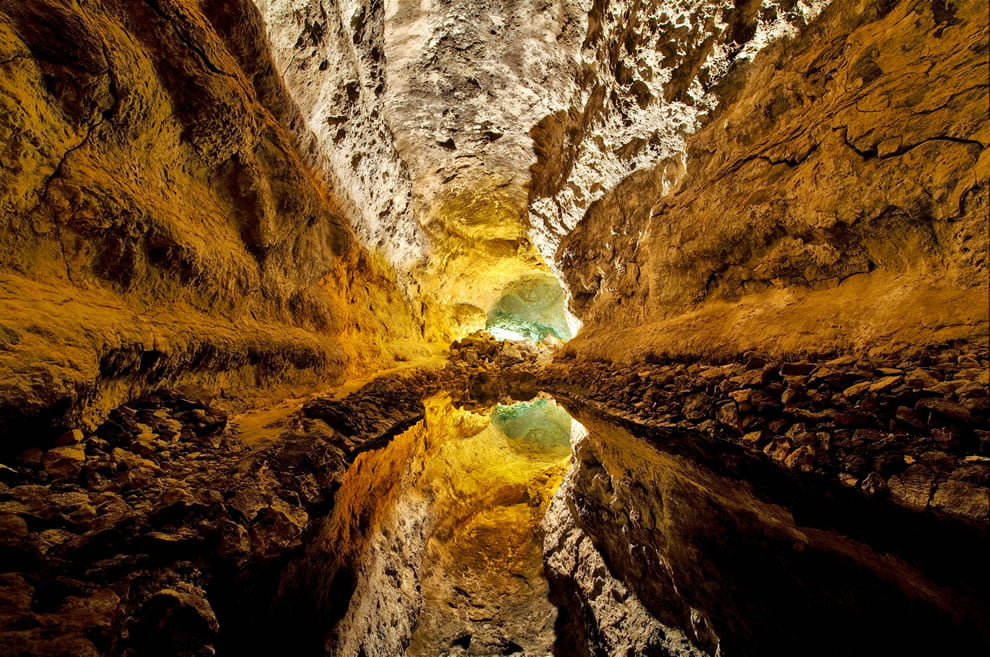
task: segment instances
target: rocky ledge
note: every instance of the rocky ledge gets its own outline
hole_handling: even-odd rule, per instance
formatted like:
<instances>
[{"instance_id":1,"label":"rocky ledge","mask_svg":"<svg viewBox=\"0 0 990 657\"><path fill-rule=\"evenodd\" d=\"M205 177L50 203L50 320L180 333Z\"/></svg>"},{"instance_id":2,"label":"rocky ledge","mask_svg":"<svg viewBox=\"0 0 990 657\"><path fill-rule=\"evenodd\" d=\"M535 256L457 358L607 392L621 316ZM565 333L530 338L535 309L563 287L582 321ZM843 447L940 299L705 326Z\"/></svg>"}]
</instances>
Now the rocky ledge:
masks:
<instances>
[{"instance_id":1,"label":"rocky ledge","mask_svg":"<svg viewBox=\"0 0 990 657\"><path fill-rule=\"evenodd\" d=\"M821 361L772 361L755 356L740 362L720 363L662 361L617 368L602 362L560 360L542 374L544 386L608 416L674 434L688 432L718 443L731 443L776 463L798 476L820 477L860 491L868 497L888 497L908 510L940 513L986 529L990 507L990 434L988 427L988 352L965 344L953 344L878 361L849 355Z\"/></svg>"}]
</instances>

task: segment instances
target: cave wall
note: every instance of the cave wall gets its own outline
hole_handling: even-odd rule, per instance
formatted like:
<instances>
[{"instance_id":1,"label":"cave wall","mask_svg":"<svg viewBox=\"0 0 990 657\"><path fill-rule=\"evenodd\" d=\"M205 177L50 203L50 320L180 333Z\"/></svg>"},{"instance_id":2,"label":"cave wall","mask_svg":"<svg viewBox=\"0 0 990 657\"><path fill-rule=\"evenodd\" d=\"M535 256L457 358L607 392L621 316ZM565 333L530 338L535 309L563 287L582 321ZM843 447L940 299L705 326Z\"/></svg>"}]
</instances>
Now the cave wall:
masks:
<instances>
[{"instance_id":1,"label":"cave wall","mask_svg":"<svg viewBox=\"0 0 990 657\"><path fill-rule=\"evenodd\" d=\"M449 341L485 326L485 315L502 295L505 285L521 277L550 274L529 233L527 206L528 169L533 157L529 128L544 115L558 111L576 91L575 56L579 47L589 3L570 0L455 1L442 3L424 3L396 0L386 3L384 39L386 60L385 116L395 136L396 147L411 171L414 214L430 239L430 257L419 273L430 322Z\"/></svg>"},{"instance_id":2,"label":"cave wall","mask_svg":"<svg viewBox=\"0 0 990 657\"><path fill-rule=\"evenodd\" d=\"M203 3L174 0L131 2L110 0L67 6L58 2L0 3L0 118L4 147L0 184L0 325L0 388L2 428L40 429L49 425L93 421L114 404L149 387L195 385L212 393L250 390L272 382L314 383L339 376L351 365L390 362L388 343L420 339L421 331L385 262L356 243L340 194L310 172L286 126L300 124L299 113L273 69L259 12L249 3Z\"/></svg>"},{"instance_id":3,"label":"cave wall","mask_svg":"<svg viewBox=\"0 0 990 657\"><path fill-rule=\"evenodd\" d=\"M643 4L644 14L624 13L608 2L589 24L588 48L598 47L584 90L587 100L541 122L533 129L536 151L530 207L536 240L563 274L572 295L572 307L587 324L576 350L590 356L629 358L645 352L723 356L750 350L791 353L853 349L882 350L955 339L985 340L987 320L986 145L987 16L980 2L836 2L817 15L824 5L782 4L775 11L750 3L720 14L710 7L697 8L690 25L651 30L662 7ZM616 78L604 80L609 63Z\"/></svg>"},{"instance_id":4,"label":"cave wall","mask_svg":"<svg viewBox=\"0 0 990 657\"><path fill-rule=\"evenodd\" d=\"M385 118L385 92L387 88L384 31L385 27L384 4L337 0L312 0L300 3L287 0L256 0L271 47L278 77L283 79L300 113L288 125L301 144L302 157L334 183L351 223L364 243L384 255L393 266L404 272L423 259L427 246L425 236L411 210L411 179L406 165L397 152L392 132Z\"/></svg>"},{"instance_id":5,"label":"cave wall","mask_svg":"<svg viewBox=\"0 0 990 657\"><path fill-rule=\"evenodd\" d=\"M797 32L815 18L829 0L773 0L734 2L727 0L653 0L635 3L600 0L586 5L582 23L584 34L573 72L572 94L557 112L546 115L530 129L537 162L531 168L530 219L534 239L549 263L558 264L557 252L562 238L575 228L593 206L634 172L651 168L664 161L683 159L686 139L721 101L715 87L728 71L749 60L774 40ZM663 190L672 183L670 175L659 180Z\"/></svg>"}]
</instances>

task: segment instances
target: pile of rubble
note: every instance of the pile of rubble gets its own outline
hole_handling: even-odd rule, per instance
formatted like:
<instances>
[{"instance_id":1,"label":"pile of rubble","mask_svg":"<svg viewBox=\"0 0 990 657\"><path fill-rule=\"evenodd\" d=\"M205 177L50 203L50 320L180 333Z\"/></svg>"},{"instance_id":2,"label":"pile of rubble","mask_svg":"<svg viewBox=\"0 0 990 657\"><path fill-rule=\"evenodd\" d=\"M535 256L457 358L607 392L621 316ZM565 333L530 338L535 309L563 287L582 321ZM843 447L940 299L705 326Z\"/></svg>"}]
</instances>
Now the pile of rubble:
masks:
<instances>
[{"instance_id":1,"label":"pile of rubble","mask_svg":"<svg viewBox=\"0 0 990 657\"><path fill-rule=\"evenodd\" d=\"M694 432L713 440L730 442L765 456L795 473L824 475L871 496L889 495L895 502L914 510L931 510L985 526L990 508L990 439L987 353L950 345L908 358L871 361L865 358L845 356L822 362L773 362L757 357L728 364L665 362L618 368L611 364L574 360L560 360L545 376L544 385L604 413L659 428Z\"/></svg>"}]
</instances>

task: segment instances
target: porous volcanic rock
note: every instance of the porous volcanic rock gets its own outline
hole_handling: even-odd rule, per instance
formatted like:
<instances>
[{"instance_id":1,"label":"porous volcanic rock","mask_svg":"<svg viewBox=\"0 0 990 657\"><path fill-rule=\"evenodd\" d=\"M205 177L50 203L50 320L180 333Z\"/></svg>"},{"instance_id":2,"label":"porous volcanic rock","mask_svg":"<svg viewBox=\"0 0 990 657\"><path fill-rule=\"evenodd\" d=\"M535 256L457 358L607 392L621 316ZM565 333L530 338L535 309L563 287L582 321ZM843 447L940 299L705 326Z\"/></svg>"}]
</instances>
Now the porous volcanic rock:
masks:
<instances>
[{"instance_id":1,"label":"porous volcanic rock","mask_svg":"<svg viewBox=\"0 0 990 657\"><path fill-rule=\"evenodd\" d=\"M422 331L386 268L357 244L335 193L306 167L285 124L297 111L273 69L260 16L249 2L200 4L181 0L134 2L108 0L82 6L55 2L5 3L0 8L0 127L5 143L0 185L0 425L7 443L22 433L81 423L91 427L128 395L155 387L195 384L217 391L249 390L279 382L315 382L342 374L351 361L382 362L390 355L382 347L391 340L415 340Z\"/></svg>"},{"instance_id":2,"label":"porous volcanic rock","mask_svg":"<svg viewBox=\"0 0 990 657\"><path fill-rule=\"evenodd\" d=\"M619 57L615 73L628 79L626 90L606 97L597 122L560 118L563 127L546 126L534 186L534 214L549 204L568 209L580 194L579 219L566 221L554 256L586 328L578 340L585 355L620 358L652 349L674 355L732 354L754 349L780 354L849 349L892 349L962 338L986 342L988 124L986 120L987 14L980 2L944 3L913 0L875 4L836 0L806 26L771 44L746 62L735 62L724 75L712 75L696 54L672 80L643 95L644 117L630 114L641 69L626 61L639 57L638 41L651 31L632 20L627 43L633 54ZM582 158L596 139L610 145L610 125L624 118L633 131L647 120L654 97L688 99L703 89L716 105L683 144L654 157L621 155L664 149L653 132L616 150L618 161L632 169L601 178L583 174ZM680 50L663 29L658 48L676 62ZM671 34L687 33L698 24L690 20ZM603 37L603 48L612 48L616 39Z\"/></svg>"}]
</instances>

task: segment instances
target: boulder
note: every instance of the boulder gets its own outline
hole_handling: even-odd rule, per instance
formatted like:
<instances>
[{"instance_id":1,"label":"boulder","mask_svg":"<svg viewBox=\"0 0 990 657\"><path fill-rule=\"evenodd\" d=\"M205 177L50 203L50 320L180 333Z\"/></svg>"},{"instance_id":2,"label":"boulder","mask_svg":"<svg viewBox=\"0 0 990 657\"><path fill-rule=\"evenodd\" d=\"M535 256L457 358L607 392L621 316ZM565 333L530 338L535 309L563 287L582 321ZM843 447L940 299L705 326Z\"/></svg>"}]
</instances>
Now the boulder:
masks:
<instances>
[{"instance_id":1,"label":"boulder","mask_svg":"<svg viewBox=\"0 0 990 657\"><path fill-rule=\"evenodd\" d=\"M957 479L950 479L938 485L931 503L933 509L954 516L977 522L984 527L990 522L990 489Z\"/></svg>"},{"instance_id":2,"label":"boulder","mask_svg":"<svg viewBox=\"0 0 990 657\"><path fill-rule=\"evenodd\" d=\"M124 654L136 657L209 657L215 654L214 644L219 630L217 619L204 594L188 586L188 591L169 588L160 590L149 597L128 620Z\"/></svg>"},{"instance_id":3,"label":"boulder","mask_svg":"<svg viewBox=\"0 0 990 657\"><path fill-rule=\"evenodd\" d=\"M918 511L924 510L927 506L931 497L935 476L931 469L921 464L915 464L910 466L901 473L890 478L888 484L891 495L898 503L910 509Z\"/></svg>"},{"instance_id":4,"label":"boulder","mask_svg":"<svg viewBox=\"0 0 990 657\"><path fill-rule=\"evenodd\" d=\"M77 445L56 447L44 453L42 460L43 469L55 480L75 479L80 473L86 457L84 447Z\"/></svg>"}]
</instances>

